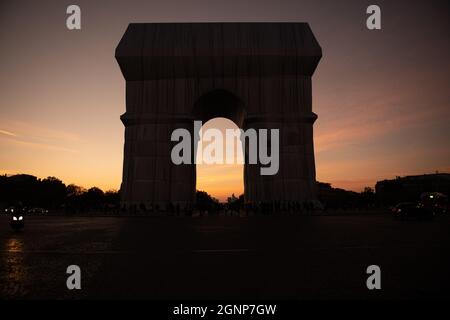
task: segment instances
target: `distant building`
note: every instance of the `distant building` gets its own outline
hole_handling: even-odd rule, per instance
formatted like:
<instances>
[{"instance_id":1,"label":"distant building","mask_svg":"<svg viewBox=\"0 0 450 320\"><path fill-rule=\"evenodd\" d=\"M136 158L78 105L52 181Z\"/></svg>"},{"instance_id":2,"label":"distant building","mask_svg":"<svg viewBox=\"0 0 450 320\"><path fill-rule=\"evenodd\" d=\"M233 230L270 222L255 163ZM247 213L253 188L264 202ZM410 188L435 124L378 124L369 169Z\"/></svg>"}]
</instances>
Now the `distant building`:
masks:
<instances>
[{"instance_id":1,"label":"distant building","mask_svg":"<svg viewBox=\"0 0 450 320\"><path fill-rule=\"evenodd\" d=\"M450 193L450 173L437 173L435 174L428 174L411 176L399 177L389 180L378 181L375 187L377 198L382 204L392 204L404 201L419 201L420 197L423 192L439 192L448 196Z\"/></svg>"},{"instance_id":2,"label":"distant building","mask_svg":"<svg viewBox=\"0 0 450 320\"><path fill-rule=\"evenodd\" d=\"M333 209L339 209L359 207L360 203L359 194L353 191L350 191L338 188L333 188L330 183L317 182L318 199L326 208Z\"/></svg>"}]
</instances>

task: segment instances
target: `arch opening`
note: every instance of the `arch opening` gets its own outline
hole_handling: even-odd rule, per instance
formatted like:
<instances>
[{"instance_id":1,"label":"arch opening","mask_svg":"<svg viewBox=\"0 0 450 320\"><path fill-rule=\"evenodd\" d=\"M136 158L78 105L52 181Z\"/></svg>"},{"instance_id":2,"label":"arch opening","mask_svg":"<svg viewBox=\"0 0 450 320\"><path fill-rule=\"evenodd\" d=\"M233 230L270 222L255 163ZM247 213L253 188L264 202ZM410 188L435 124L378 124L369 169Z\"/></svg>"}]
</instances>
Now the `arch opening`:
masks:
<instances>
[{"instance_id":1,"label":"arch opening","mask_svg":"<svg viewBox=\"0 0 450 320\"><path fill-rule=\"evenodd\" d=\"M232 121L240 128L242 128L246 112L242 100L234 94L229 91L222 89L214 89L202 95L196 102L194 106L193 113L195 120L201 120L203 124L212 119L221 117L226 118Z\"/></svg>"},{"instance_id":2,"label":"arch opening","mask_svg":"<svg viewBox=\"0 0 450 320\"><path fill-rule=\"evenodd\" d=\"M202 191L206 192L221 202L226 202L227 198L234 194L237 197L244 193L244 168L242 152L242 145L240 139L240 133L236 135L231 139L227 137L227 130L231 130L235 132L239 131L239 127L232 121L226 118L218 117L210 120L203 124L200 133L200 139L196 157L196 190ZM205 134L207 130L214 130L216 135L218 132L223 138L223 142L217 141L217 136L211 139L211 135ZM218 163L214 160L219 160Z\"/></svg>"},{"instance_id":3,"label":"arch opening","mask_svg":"<svg viewBox=\"0 0 450 320\"><path fill-rule=\"evenodd\" d=\"M199 98L194 106L193 113L195 120L202 120L202 126L197 148L196 161L196 190L204 191L221 202L226 202L227 198L233 195L238 196L244 193L244 168L239 129L243 126L245 111L242 101L235 95L228 91L221 89L216 89L208 92ZM223 141L217 141L218 138Z\"/></svg>"}]
</instances>

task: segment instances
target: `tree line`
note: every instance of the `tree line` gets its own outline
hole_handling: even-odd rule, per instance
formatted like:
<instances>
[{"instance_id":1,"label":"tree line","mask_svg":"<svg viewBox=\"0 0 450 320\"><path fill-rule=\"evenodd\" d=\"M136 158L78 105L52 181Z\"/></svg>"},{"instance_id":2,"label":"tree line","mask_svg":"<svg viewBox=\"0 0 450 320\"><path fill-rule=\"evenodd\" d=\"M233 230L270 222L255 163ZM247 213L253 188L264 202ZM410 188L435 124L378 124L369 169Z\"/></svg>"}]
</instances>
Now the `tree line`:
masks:
<instances>
[{"instance_id":1,"label":"tree line","mask_svg":"<svg viewBox=\"0 0 450 320\"><path fill-rule=\"evenodd\" d=\"M31 208L37 207L51 210L62 209L67 212L104 211L120 210L120 196L119 191L113 190L104 191L97 187L87 189L74 184L65 185L60 179L53 177L40 179L32 175L24 174L11 175L13 176L0 175L0 206L5 208L9 206L21 206ZM361 193L332 188L329 184L318 183L318 192L319 200L331 208L349 208L373 206L375 202L375 195L372 189L368 188ZM195 210L212 213L224 210L238 211L246 208L244 195L237 196L231 195L224 204L204 191L196 191L196 199ZM268 211L274 208L278 210L296 209L299 205L295 203L284 204L278 203L252 204L251 210Z\"/></svg>"},{"instance_id":2,"label":"tree line","mask_svg":"<svg viewBox=\"0 0 450 320\"><path fill-rule=\"evenodd\" d=\"M0 175L0 203L2 207L14 206L18 206L30 208L60 209L64 209L69 212L96 210L109 210L118 209L120 202L119 192L115 190L104 191L97 187L86 189L80 186L73 184L65 185L60 179L53 177L49 177L42 179L26 174L20 174L11 176Z\"/></svg>"},{"instance_id":3,"label":"tree line","mask_svg":"<svg viewBox=\"0 0 450 320\"><path fill-rule=\"evenodd\" d=\"M419 201L421 194L426 191L441 192L447 196L450 192L450 174L435 174L412 176L381 181L376 184L376 192L368 186L361 192L355 192L333 187L328 183L317 182L317 188L318 202L314 203L306 202L276 201L250 204L245 202L244 195L237 196L233 195L227 199L226 203L222 203L204 191L196 191L196 205L191 209L212 213L227 210L235 211L248 210L256 212L301 211L308 210L310 205L316 207L318 203L324 210L365 208L390 206L402 201ZM66 185L59 179L55 177L40 179L32 175L24 174L11 175L13 176L0 175L0 208L6 208L10 206L21 206L29 208L42 208L51 210L62 209L66 212L105 211L120 211L120 196L119 191L113 190L104 191L97 187L87 189L73 184Z\"/></svg>"}]
</instances>

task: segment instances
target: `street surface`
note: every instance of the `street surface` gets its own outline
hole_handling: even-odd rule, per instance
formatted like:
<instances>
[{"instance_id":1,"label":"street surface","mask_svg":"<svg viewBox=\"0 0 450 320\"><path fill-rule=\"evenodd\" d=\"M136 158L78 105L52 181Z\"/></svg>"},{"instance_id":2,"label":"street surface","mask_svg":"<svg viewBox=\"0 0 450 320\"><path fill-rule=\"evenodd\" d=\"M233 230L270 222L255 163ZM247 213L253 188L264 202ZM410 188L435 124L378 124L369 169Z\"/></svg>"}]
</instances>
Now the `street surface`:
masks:
<instances>
[{"instance_id":1,"label":"street surface","mask_svg":"<svg viewBox=\"0 0 450 320\"><path fill-rule=\"evenodd\" d=\"M450 298L450 218L443 216L431 222L415 221L393 221L388 214L360 214L356 215L324 216L273 216L233 217L218 216L200 217L77 217L51 216L27 217L24 231L17 233L10 230L8 216L0 216L0 298L5 299L100 299L109 298L132 299L214 299L218 298L233 299L361 299L417 299ZM72 264L80 266L82 289L69 291L66 287L66 268ZM366 286L366 268L373 264L381 267L381 290L368 290Z\"/></svg>"}]
</instances>

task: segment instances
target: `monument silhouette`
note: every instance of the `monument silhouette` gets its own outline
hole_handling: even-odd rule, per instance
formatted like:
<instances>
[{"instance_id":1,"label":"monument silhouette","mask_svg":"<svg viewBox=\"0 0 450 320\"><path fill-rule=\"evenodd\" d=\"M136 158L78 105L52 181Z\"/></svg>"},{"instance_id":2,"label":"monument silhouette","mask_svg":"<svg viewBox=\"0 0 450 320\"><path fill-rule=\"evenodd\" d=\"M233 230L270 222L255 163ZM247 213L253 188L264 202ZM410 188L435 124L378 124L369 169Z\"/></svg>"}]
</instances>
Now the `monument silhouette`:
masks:
<instances>
[{"instance_id":1,"label":"monument silhouette","mask_svg":"<svg viewBox=\"0 0 450 320\"><path fill-rule=\"evenodd\" d=\"M271 201L298 202L316 198L315 168L313 142L313 124L318 116L312 112L312 89L311 78L322 55L322 50L307 23L131 23L116 48L115 56L126 81L126 111L121 117L125 130L123 177L121 188L121 199L123 207L138 206L166 208L168 204L188 208L195 202L196 180L195 164L174 165L171 160L171 150L175 142L171 142L172 131L178 128L185 128L193 134L194 120L200 120L204 123L217 116L231 119L239 128L280 129L279 171L276 175L268 176L260 175L260 164L244 164L244 194L246 203L257 203Z\"/></svg>"}]
</instances>

